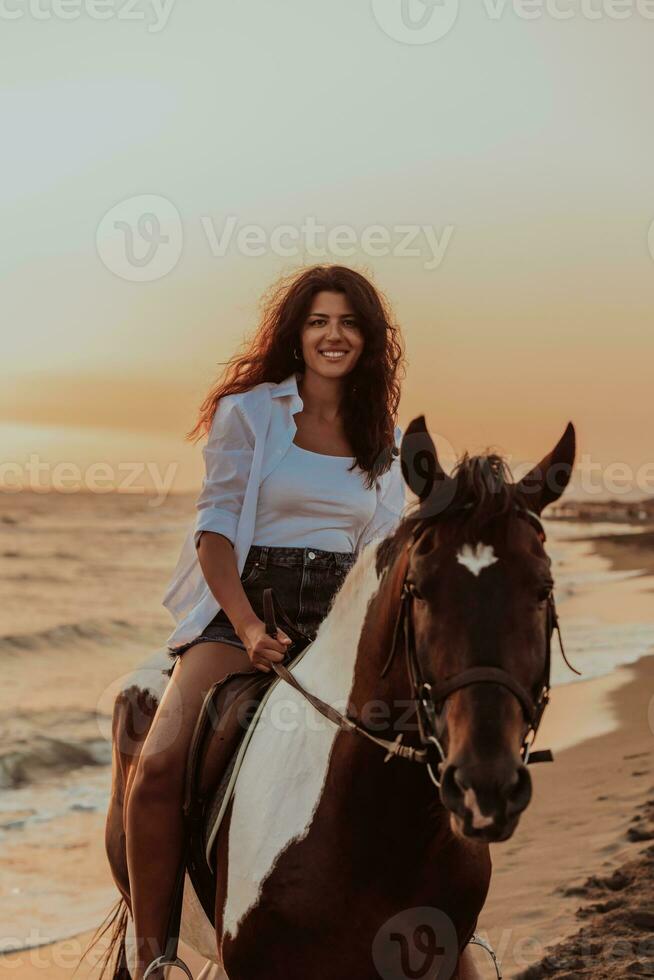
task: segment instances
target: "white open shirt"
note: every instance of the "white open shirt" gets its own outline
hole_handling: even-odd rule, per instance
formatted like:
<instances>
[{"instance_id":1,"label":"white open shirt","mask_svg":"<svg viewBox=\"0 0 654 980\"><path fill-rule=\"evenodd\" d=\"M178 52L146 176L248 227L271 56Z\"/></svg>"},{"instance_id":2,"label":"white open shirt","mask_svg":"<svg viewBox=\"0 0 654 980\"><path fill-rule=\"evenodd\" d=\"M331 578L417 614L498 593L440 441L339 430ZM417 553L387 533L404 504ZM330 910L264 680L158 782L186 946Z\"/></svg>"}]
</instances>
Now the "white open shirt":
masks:
<instances>
[{"instance_id":1,"label":"white open shirt","mask_svg":"<svg viewBox=\"0 0 654 980\"><path fill-rule=\"evenodd\" d=\"M207 585L197 557L197 545L201 532L206 530L221 533L231 541L234 547L238 571L241 575L254 536L259 486L288 451L297 430L293 416L303 408L295 372L280 383L263 382L244 392L223 396L219 401L203 452L206 472L201 491L196 503L197 517L187 534L176 566L162 601L178 624L167 640L168 647L177 647L196 638L222 607ZM399 456L395 456L390 468L376 480L377 504L373 517L360 535L356 554L372 540L388 535L400 521L406 504L405 485L401 472ZM395 426L395 444L399 447L403 430Z\"/></svg>"}]
</instances>

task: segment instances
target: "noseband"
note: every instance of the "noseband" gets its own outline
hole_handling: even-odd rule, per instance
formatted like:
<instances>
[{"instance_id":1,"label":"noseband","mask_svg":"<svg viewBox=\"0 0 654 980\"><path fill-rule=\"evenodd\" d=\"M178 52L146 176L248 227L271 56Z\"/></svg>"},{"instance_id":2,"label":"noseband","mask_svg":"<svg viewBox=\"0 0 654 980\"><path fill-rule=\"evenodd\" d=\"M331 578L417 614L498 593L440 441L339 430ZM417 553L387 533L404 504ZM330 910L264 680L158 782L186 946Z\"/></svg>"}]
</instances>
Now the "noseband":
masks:
<instances>
[{"instance_id":1,"label":"noseband","mask_svg":"<svg viewBox=\"0 0 654 980\"><path fill-rule=\"evenodd\" d=\"M419 734L422 745L437 750L436 767L446 759L441 742L444 726L443 713L447 699L455 692L475 684L492 683L503 687L515 697L521 706L526 726L520 752L523 764L553 761L551 750L532 751L533 744L550 697L551 681L551 639L556 629L562 655L566 663L575 673L579 673L569 662L565 653L554 599L551 592L547 600L544 670L538 685L538 694L535 699L523 685L503 668L484 666L471 667L445 680L432 685L424 679L416 650L413 613L413 600L419 594L405 571L400 598L400 605L394 629L390 653L382 672L383 677L388 671L395 656L399 631L403 629L405 660L415 702ZM533 512L516 505L516 513L531 523L543 541L547 538L540 518ZM407 546L409 557L425 526L417 525ZM436 785L441 785L434 771L434 766L431 761L427 767L431 778Z\"/></svg>"}]
</instances>

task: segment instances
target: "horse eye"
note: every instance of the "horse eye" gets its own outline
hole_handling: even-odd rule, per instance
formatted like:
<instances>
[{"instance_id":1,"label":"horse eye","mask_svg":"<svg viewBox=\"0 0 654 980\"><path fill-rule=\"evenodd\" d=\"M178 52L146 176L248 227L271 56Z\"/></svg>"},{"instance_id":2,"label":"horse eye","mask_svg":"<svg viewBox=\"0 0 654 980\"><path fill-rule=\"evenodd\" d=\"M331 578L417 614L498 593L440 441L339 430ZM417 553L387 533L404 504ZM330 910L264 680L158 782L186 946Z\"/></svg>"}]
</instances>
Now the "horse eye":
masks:
<instances>
[{"instance_id":1,"label":"horse eye","mask_svg":"<svg viewBox=\"0 0 654 980\"><path fill-rule=\"evenodd\" d=\"M544 602L548 600L551 596L553 591L553 584L548 584L540 587L538 593L538 598L539 602Z\"/></svg>"}]
</instances>

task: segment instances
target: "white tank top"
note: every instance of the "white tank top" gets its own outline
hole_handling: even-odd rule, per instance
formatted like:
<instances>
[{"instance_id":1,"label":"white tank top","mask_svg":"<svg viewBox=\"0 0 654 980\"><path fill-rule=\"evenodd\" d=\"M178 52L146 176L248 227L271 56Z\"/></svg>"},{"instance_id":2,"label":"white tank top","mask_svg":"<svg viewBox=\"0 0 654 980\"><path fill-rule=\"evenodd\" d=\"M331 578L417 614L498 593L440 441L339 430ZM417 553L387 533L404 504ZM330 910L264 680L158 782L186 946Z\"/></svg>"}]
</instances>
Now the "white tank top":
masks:
<instances>
[{"instance_id":1,"label":"white tank top","mask_svg":"<svg viewBox=\"0 0 654 980\"><path fill-rule=\"evenodd\" d=\"M373 516L376 505L376 490L374 485L369 489L364 486L365 472L357 465L352 471L348 470L355 458L326 455L303 449L292 442L287 453L260 485L253 544L277 547L314 547L325 550L345 552L355 552L360 534Z\"/></svg>"}]
</instances>

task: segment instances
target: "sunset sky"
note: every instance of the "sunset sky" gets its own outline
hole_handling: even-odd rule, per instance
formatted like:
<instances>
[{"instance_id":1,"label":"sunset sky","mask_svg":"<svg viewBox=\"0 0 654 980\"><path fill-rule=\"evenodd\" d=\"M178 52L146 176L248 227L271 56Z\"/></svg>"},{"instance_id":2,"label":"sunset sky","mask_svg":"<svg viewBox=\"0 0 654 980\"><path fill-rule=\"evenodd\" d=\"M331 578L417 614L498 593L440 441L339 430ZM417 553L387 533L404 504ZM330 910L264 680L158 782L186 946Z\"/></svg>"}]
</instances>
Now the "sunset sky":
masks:
<instances>
[{"instance_id":1,"label":"sunset sky","mask_svg":"<svg viewBox=\"0 0 654 980\"><path fill-rule=\"evenodd\" d=\"M183 441L209 383L256 323L259 298L278 275L314 261L340 261L367 273L388 296L404 333L408 363L399 423L424 412L431 430L454 452L499 447L515 461L535 460L551 447L570 418L577 424L581 453L598 466L622 463L654 493L652 388L654 283L654 130L651 124L654 23L638 5L591 1L560 0L529 20L517 3L468 2L443 37L420 39L416 22L426 8L414 0L412 28L399 24L399 0L255 3L142 2L127 20L124 0L110 0L99 20L92 0L70 4L70 21L56 15L52 0L13 0L2 7L17 14L1 25L3 151L1 430L4 462L21 467L32 453L49 466L142 463L172 472L174 490L196 489L203 473L200 446ZM308 236L306 223L325 226L335 247L318 255ZM150 266L146 261L150 238L162 249ZM409 233L412 255L396 254ZM339 242L351 242L351 255L338 254ZM125 258L128 237L136 259ZM550 9L572 11L565 20Z\"/></svg>"}]
</instances>

